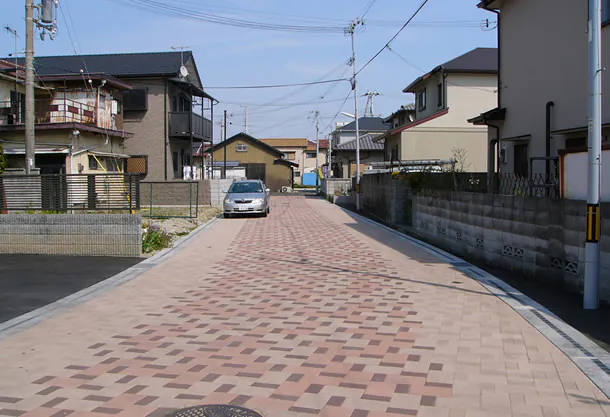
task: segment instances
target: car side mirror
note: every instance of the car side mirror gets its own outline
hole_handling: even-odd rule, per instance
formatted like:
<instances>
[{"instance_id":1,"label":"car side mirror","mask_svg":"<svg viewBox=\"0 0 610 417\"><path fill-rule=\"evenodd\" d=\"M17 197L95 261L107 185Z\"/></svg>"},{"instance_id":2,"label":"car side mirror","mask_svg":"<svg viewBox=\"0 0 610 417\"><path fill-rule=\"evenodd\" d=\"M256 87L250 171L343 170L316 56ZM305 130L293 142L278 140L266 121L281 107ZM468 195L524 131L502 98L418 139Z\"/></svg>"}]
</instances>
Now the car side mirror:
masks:
<instances>
[{"instance_id":1,"label":"car side mirror","mask_svg":"<svg viewBox=\"0 0 610 417\"><path fill-rule=\"evenodd\" d=\"M265 191L268 193L271 191L268 187Z\"/></svg>"},{"instance_id":2,"label":"car side mirror","mask_svg":"<svg viewBox=\"0 0 610 417\"><path fill-rule=\"evenodd\" d=\"M228 190L226 189L222 189L222 193L226 194L227 192L228 194Z\"/></svg>"}]
</instances>

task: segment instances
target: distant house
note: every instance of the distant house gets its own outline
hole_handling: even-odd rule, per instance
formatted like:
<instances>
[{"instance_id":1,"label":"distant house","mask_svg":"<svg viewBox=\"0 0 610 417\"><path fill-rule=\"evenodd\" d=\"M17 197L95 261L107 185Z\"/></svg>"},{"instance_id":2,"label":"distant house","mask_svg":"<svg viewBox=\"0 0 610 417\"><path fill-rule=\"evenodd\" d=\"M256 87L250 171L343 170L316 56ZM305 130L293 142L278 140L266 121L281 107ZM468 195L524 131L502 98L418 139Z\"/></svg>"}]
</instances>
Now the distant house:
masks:
<instances>
[{"instance_id":1,"label":"distant house","mask_svg":"<svg viewBox=\"0 0 610 417\"><path fill-rule=\"evenodd\" d=\"M121 117L120 133L124 130L133 134L121 150L123 154L147 156L147 180L166 180L183 179L185 166L194 165L193 143L212 143L212 108L216 100L205 92L191 51L165 52L36 57L35 65L37 73L43 77L72 77L73 85L83 90L93 91L101 85L96 82L89 86L87 82L91 74L112 78L129 87L124 89L122 99L114 98Z\"/></svg>"},{"instance_id":2,"label":"distant house","mask_svg":"<svg viewBox=\"0 0 610 417\"><path fill-rule=\"evenodd\" d=\"M81 75L63 73L53 75L39 74L36 79L38 85L35 91L35 167L43 174L65 173L69 174L118 172L126 168L126 140L133 135L124 129L122 102L124 93L131 91L131 85L107 74L88 73L86 85ZM9 168L24 171L26 166L25 155L25 114L24 73L23 68L7 61L0 61L0 143L3 147Z\"/></svg>"},{"instance_id":3,"label":"distant house","mask_svg":"<svg viewBox=\"0 0 610 417\"><path fill-rule=\"evenodd\" d=\"M240 133L205 150L210 156L210 168L213 172L206 173L206 177L222 178L224 167L227 172L226 178L261 179L273 191L280 191L283 186L293 186L293 171L299 165L295 162L285 159L283 152L245 133Z\"/></svg>"},{"instance_id":4,"label":"distant house","mask_svg":"<svg viewBox=\"0 0 610 417\"><path fill-rule=\"evenodd\" d=\"M294 170L295 183L303 184L303 180L309 174L314 172L316 167L316 146L315 142L302 138L262 138L261 141L274 147L284 153L284 158L299 165ZM320 152L318 162L319 167L326 163L326 157L328 141L320 140Z\"/></svg>"},{"instance_id":5,"label":"distant house","mask_svg":"<svg viewBox=\"0 0 610 417\"><path fill-rule=\"evenodd\" d=\"M384 121L384 118L378 117L363 117L359 118L359 124L360 136L368 134L374 137L386 133L391 126ZM354 121L338 127L331 135L332 147L334 150L338 146L356 139L356 123Z\"/></svg>"},{"instance_id":6,"label":"distant house","mask_svg":"<svg viewBox=\"0 0 610 417\"><path fill-rule=\"evenodd\" d=\"M437 66L429 72L413 81L403 92L414 94L415 102L413 107L402 108L385 120L391 123L392 129L375 140L385 140L385 160L417 160L450 159L457 155L461 158L461 163L466 171L477 172L485 171L487 162L486 150L487 146L487 126L474 126L466 120L474 113L485 110L496 102L497 86L497 48L477 48L469 52Z\"/></svg>"},{"instance_id":7,"label":"distant house","mask_svg":"<svg viewBox=\"0 0 610 417\"><path fill-rule=\"evenodd\" d=\"M526 1L505 0L499 1L486 0L479 3L479 7L499 14L498 41L500 56L500 84L498 100L479 112L472 113L470 121L476 125L489 126L489 172L511 173L521 177L544 174L553 177L557 175L559 155L565 150L570 153L581 152L581 167L586 167L587 156L589 88L588 83L588 38L587 34L588 8L587 2L566 0L548 0ZM610 66L610 2L603 0L602 47L602 68ZM610 84L605 70L602 86L604 101L602 108L602 138L605 146L610 145L610 106L605 105L610 94ZM586 169L576 169L572 179L582 186L581 195L586 196ZM548 10L552 10L552 18L548 19ZM539 24L544 18L544 26ZM610 187L605 192L610 194Z\"/></svg>"},{"instance_id":8,"label":"distant house","mask_svg":"<svg viewBox=\"0 0 610 417\"><path fill-rule=\"evenodd\" d=\"M351 178L355 176L357 172L356 147L356 141L353 140L337 146L332 153L333 176L336 178ZM375 137L370 134L365 134L360 137L360 170L362 175L369 164L373 162L380 162L384 160L384 141L375 141Z\"/></svg>"}]
</instances>

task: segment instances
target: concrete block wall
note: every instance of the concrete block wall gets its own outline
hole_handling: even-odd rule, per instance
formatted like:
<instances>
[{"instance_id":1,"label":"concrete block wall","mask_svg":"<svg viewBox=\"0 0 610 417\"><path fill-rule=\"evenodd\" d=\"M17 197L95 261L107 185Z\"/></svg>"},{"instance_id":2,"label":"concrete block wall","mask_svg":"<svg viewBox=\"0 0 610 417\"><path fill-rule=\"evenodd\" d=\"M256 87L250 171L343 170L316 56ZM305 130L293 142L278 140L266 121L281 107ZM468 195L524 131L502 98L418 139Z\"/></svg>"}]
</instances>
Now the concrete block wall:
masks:
<instances>
[{"instance_id":1,"label":"concrete block wall","mask_svg":"<svg viewBox=\"0 0 610 417\"><path fill-rule=\"evenodd\" d=\"M197 202L201 206L211 205L210 196L210 184L211 180L201 180L199 181L178 181L156 182L142 182L140 185L141 208L149 207L151 203L151 191L152 193L152 206L187 206L191 203L194 207Z\"/></svg>"},{"instance_id":2,"label":"concrete block wall","mask_svg":"<svg viewBox=\"0 0 610 417\"><path fill-rule=\"evenodd\" d=\"M580 293L584 284L586 205L584 201L562 200L555 201L542 198L530 198L459 192L436 192L413 197L412 210L412 231L426 240L462 256L480 260L496 267L516 272L537 280L546 281L551 285L561 286ZM606 224L602 234L601 276L600 297L610 303L610 231ZM610 209L605 206L606 215Z\"/></svg>"},{"instance_id":3,"label":"concrete block wall","mask_svg":"<svg viewBox=\"0 0 610 417\"><path fill-rule=\"evenodd\" d=\"M122 214L59 214L55 215L35 214L8 214L0 216L0 254L29 254L52 255L87 256L129 257L139 257L141 253L141 219L140 215Z\"/></svg>"},{"instance_id":4,"label":"concrete block wall","mask_svg":"<svg viewBox=\"0 0 610 417\"><path fill-rule=\"evenodd\" d=\"M582 292L584 282L586 207L585 201L561 200L555 201L543 198L507 196L477 193L442 191L429 191L413 196L406 182L392 179L390 174L363 175L361 182L361 202L364 211L392 225L401 226L409 232L437 246L469 259L475 259L509 271L514 271L537 280L546 281L551 285L564 287L576 292ZM610 302L610 223L602 220L610 218L610 204L602 204L601 272L600 295L605 301Z\"/></svg>"},{"instance_id":5,"label":"concrete block wall","mask_svg":"<svg viewBox=\"0 0 610 417\"><path fill-rule=\"evenodd\" d=\"M227 194L222 191L229 188L234 181L234 179L214 179L210 180L205 180L210 183L210 204L214 207L222 207L225 194Z\"/></svg>"},{"instance_id":6,"label":"concrete block wall","mask_svg":"<svg viewBox=\"0 0 610 417\"><path fill-rule=\"evenodd\" d=\"M330 196L335 195L336 192L343 194L352 188L352 179L334 178L329 179L323 178L321 182L321 191L323 195Z\"/></svg>"}]
</instances>

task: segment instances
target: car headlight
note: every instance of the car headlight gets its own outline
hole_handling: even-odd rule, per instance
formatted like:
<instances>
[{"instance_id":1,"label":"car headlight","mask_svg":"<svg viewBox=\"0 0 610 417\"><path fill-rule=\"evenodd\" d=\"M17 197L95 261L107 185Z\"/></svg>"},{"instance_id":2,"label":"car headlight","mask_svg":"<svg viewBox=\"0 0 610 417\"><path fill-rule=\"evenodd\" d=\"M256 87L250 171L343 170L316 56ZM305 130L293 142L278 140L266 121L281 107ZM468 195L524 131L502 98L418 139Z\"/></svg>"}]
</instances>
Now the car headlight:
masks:
<instances>
[{"instance_id":1,"label":"car headlight","mask_svg":"<svg viewBox=\"0 0 610 417\"><path fill-rule=\"evenodd\" d=\"M228 199L228 198L224 200L224 203L228 204L232 204L235 202L231 199Z\"/></svg>"},{"instance_id":2,"label":"car headlight","mask_svg":"<svg viewBox=\"0 0 610 417\"><path fill-rule=\"evenodd\" d=\"M253 202L254 203L259 204L264 202L264 199L260 198L256 198L258 199L254 199Z\"/></svg>"}]
</instances>

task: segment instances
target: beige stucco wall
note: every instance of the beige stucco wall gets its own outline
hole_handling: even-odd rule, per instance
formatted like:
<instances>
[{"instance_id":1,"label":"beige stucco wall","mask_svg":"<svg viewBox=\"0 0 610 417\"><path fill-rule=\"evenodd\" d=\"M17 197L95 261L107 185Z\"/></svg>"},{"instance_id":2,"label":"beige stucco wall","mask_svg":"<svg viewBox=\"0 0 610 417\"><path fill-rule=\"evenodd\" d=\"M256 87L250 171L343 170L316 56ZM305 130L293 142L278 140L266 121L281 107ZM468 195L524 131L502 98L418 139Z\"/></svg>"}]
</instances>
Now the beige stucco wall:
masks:
<instances>
[{"instance_id":1,"label":"beige stucco wall","mask_svg":"<svg viewBox=\"0 0 610 417\"><path fill-rule=\"evenodd\" d=\"M401 133L399 150L402 160L452 159L455 155L453 151L463 149L465 153L465 164L464 169L469 172L485 172L487 167L486 147L487 143L487 131L483 129L454 128L448 129L437 128L423 129L414 128Z\"/></svg>"},{"instance_id":2,"label":"beige stucco wall","mask_svg":"<svg viewBox=\"0 0 610 417\"><path fill-rule=\"evenodd\" d=\"M265 182L267 187L274 191L279 191L282 186L287 186L291 184L291 169L288 165L274 163L279 156L270 152L267 148L254 143L252 141L239 138L229 143L226 147L226 161L236 161L242 164L265 164ZM224 157L224 147L220 147L212 152L214 161L223 161ZM248 145L248 152L237 152L236 148L238 144L244 144Z\"/></svg>"},{"instance_id":3,"label":"beige stucco wall","mask_svg":"<svg viewBox=\"0 0 610 417\"><path fill-rule=\"evenodd\" d=\"M504 139L531 135L528 151L530 156L545 156L545 105L549 101L556 103L552 111L552 130L587 126L588 92L588 50L587 27L587 3L570 0L506 0L502 6L501 45L501 73L502 83L501 106L507 108L506 119L501 126L500 137ZM603 66L607 67L610 63L607 51L610 51L610 26L602 29ZM502 146L507 149L507 162L500 165L502 171L513 172L512 142L503 142ZM555 134L551 142L551 154L556 156L556 150L564 148L565 138ZM603 122L610 122L610 107L603 105ZM603 97L607 97L610 92L610 83L603 82ZM545 163L534 164L534 172L542 172ZM545 26L539 25L542 18Z\"/></svg>"}]
</instances>

